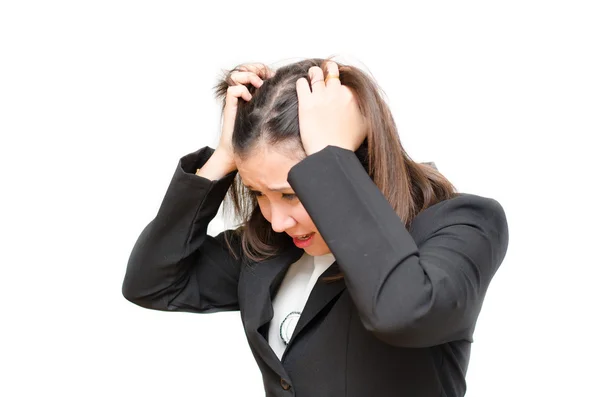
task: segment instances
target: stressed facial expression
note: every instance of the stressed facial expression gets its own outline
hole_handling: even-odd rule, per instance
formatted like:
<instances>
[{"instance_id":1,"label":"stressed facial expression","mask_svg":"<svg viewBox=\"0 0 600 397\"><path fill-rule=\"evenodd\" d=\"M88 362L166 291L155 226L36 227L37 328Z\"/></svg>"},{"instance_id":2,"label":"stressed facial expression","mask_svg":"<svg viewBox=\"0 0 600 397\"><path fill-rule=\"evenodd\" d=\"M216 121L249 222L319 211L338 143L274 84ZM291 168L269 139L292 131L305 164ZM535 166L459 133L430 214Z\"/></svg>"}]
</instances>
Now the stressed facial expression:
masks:
<instances>
[{"instance_id":1,"label":"stressed facial expression","mask_svg":"<svg viewBox=\"0 0 600 397\"><path fill-rule=\"evenodd\" d=\"M262 215L270 223L273 230L279 233L285 233L294 238L294 243L299 247L304 249L309 255L316 256L330 253L329 249L304 207L287 181L288 171L305 156L303 151L283 148L261 146L255 150L243 160L236 156L236 164L243 183L257 199ZM306 235L312 235L307 240Z\"/></svg>"}]
</instances>

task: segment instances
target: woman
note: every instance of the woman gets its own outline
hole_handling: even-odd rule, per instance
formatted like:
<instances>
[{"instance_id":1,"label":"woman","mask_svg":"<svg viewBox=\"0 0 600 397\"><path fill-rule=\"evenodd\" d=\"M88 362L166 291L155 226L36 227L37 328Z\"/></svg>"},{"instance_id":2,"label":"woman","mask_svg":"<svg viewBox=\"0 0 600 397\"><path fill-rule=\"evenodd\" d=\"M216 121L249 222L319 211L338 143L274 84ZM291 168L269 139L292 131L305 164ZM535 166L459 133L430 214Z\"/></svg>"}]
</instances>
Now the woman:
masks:
<instances>
[{"instance_id":1,"label":"woman","mask_svg":"<svg viewBox=\"0 0 600 397\"><path fill-rule=\"evenodd\" d=\"M432 167L413 162L402 148L392 116L371 78L356 68L317 58L288 65L273 72L257 64L234 69L216 89L224 99L222 136L216 150L206 147L181 159L156 217L143 231L132 251L123 285L123 296L140 306L161 310L206 313L240 309L245 333L261 371L267 396L465 396L465 378L474 328L489 283L504 257L509 243L505 212L497 201L475 195L456 193L452 185ZM207 235L207 228L229 190L242 225L213 237Z\"/></svg>"}]
</instances>

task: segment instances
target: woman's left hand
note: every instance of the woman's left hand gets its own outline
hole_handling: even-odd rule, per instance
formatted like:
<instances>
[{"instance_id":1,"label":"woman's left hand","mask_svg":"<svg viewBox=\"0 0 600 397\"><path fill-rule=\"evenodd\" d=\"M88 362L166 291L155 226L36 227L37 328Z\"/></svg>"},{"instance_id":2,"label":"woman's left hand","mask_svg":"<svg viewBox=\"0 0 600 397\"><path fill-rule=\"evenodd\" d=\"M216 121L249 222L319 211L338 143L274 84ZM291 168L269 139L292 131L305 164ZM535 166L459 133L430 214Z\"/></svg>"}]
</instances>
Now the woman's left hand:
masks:
<instances>
[{"instance_id":1,"label":"woman's left hand","mask_svg":"<svg viewBox=\"0 0 600 397\"><path fill-rule=\"evenodd\" d=\"M324 73L320 67L314 66L309 69L309 76L311 80L310 86L305 78L298 79L296 86L299 103L299 124L302 143L307 155L320 151L329 145L337 146L349 150L356 151L366 137L366 123L358 108L358 104L351 89L341 84L339 77L339 70L336 63L330 61L327 65L328 73L327 82L325 82Z\"/></svg>"}]
</instances>

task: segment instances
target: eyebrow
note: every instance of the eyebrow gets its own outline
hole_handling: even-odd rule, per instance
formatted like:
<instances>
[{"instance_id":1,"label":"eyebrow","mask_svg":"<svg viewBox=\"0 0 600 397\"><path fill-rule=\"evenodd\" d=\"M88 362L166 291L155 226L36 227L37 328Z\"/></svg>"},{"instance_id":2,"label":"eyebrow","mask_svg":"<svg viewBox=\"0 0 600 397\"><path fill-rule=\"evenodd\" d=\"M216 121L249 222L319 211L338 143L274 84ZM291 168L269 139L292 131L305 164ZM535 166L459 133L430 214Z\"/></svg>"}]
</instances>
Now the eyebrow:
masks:
<instances>
[{"instance_id":1,"label":"eyebrow","mask_svg":"<svg viewBox=\"0 0 600 397\"><path fill-rule=\"evenodd\" d=\"M282 186L278 187L276 186L272 186L267 188L271 191L279 192L292 189L291 186ZM260 191L251 186L247 185L244 184L244 186L252 191Z\"/></svg>"}]
</instances>

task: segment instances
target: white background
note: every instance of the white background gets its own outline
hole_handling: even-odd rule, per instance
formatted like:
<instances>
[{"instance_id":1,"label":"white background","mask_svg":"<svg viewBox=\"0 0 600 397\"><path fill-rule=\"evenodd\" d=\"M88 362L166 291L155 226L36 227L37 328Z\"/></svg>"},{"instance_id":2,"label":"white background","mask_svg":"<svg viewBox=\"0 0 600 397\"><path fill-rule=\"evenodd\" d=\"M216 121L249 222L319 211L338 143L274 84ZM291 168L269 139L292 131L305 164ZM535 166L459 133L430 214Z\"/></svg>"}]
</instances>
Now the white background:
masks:
<instances>
[{"instance_id":1,"label":"white background","mask_svg":"<svg viewBox=\"0 0 600 397\"><path fill-rule=\"evenodd\" d=\"M378 2L293 2L106 1L3 1L0 6L1 258L0 396L69 396L264 396L261 377L244 336L238 313L204 315L156 312L136 307L121 296L121 284L129 254L141 230L155 215L180 156L206 145L215 146L219 129L219 110L211 91L221 70L245 62L274 62L332 55L368 69L385 91L406 149L416 161L432 161L460 190L497 199L504 206L510 225L510 246L504 262L490 288L476 331L468 377L468 396L598 396L599 279L598 145L600 98L600 15L595 1L413 2L409 5ZM221 218L210 225L213 234L221 230Z\"/></svg>"}]
</instances>

